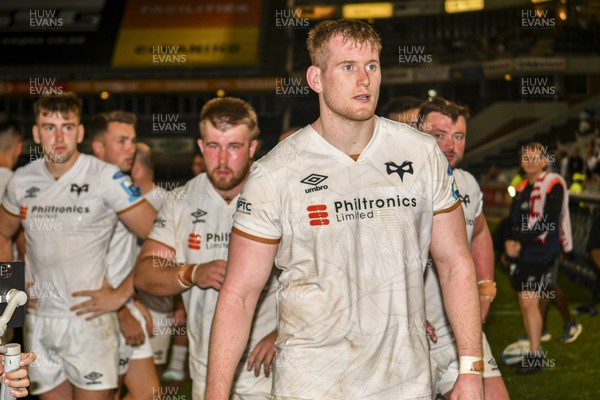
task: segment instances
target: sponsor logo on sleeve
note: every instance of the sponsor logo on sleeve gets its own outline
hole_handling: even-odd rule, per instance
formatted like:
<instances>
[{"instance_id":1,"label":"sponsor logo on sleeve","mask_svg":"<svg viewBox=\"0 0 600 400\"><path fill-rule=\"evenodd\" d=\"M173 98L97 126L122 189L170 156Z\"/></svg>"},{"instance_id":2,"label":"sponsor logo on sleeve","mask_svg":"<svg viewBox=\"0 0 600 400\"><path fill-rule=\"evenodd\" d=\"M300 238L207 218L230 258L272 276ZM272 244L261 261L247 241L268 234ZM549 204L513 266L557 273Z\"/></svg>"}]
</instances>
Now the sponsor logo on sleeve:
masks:
<instances>
[{"instance_id":1,"label":"sponsor logo on sleeve","mask_svg":"<svg viewBox=\"0 0 600 400\"><path fill-rule=\"evenodd\" d=\"M244 214L251 215L252 207L252 203L248 202L245 198L240 197L237 202L237 212L239 212Z\"/></svg>"},{"instance_id":2,"label":"sponsor logo on sleeve","mask_svg":"<svg viewBox=\"0 0 600 400\"><path fill-rule=\"evenodd\" d=\"M129 197L128 201L131 203L137 200L141 197L141 192L139 188L133 184L129 178L127 178L127 179L120 183L120 185Z\"/></svg>"},{"instance_id":3,"label":"sponsor logo on sleeve","mask_svg":"<svg viewBox=\"0 0 600 400\"><path fill-rule=\"evenodd\" d=\"M158 216L154 219L153 224L153 226L160 228L164 228L166 225L166 220Z\"/></svg>"}]
</instances>

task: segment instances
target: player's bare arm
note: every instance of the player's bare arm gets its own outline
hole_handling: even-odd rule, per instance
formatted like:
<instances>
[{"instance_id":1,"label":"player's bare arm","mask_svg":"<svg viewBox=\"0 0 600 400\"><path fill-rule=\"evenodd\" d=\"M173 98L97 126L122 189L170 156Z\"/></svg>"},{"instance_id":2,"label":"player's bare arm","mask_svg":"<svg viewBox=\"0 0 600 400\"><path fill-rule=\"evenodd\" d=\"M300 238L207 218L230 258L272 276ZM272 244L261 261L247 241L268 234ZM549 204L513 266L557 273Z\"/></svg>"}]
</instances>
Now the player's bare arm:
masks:
<instances>
[{"instance_id":1,"label":"player's bare arm","mask_svg":"<svg viewBox=\"0 0 600 400\"><path fill-rule=\"evenodd\" d=\"M176 295L196 285L203 289L212 288L220 290L225 278L225 268L226 264L224 260L215 260L202 264L186 264L176 263L175 250L155 240L150 239L145 241L134 269L134 283L136 287L146 292L160 296Z\"/></svg>"},{"instance_id":2,"label":"player's bare arm","mask_svg":"<svg viewBox=\"0 0 600 400\"><path fill-rule=\"evenodd\" d=\"M490 307L492 301L495 296L494 269L494 257L492 239L483 212L475 219L474 231L471 244L471 252L475 266L476 274L480 295L481 319L483 323L487 317Z\"/></svg>"},{"instance_id":3,"label":"player's bare arm","mask_svg":"<svg viewBox=\"0 0 600 400\"><path fill-rule=\"evenodd\" d=\"M145 239L152 227L154 219L156 218L157 212L151 205L151 204L144 199L140 203L122 212L118 213L120 219L129 230L141 239Z\"/></svg>"},{"instance_id":4,"label":"player's bare arm","mask_svg":"<svg viewBox=\"0 0 600 400\"><path fill-rule=\"evenodd\" d=\"M0 259L5 261L13 259L12 250L12 239L15 234L18 230L20 226L20 221L18 217L7 211L4 207L0 207Z\"/></svg>"},{"instance_id":5,"label":"player's bare arm","mask_svg":"<svg viewBox=\"0 0 600 400\"><path fill-rule=\"evenodd\" d=\"M270 275L278 245L260 243L231 233L228 261L228 268L225 281L218 300L212 327L209 354L208 374L206 392L206 398L211 400L228 399L235 371L247 343L253 316L258 299ZM252 257L247 256L252 253Z\"/></svg>"},{"instance_id":6,"label":"player's bare arm","mask_svg":"<svg viewBox=\"0 0 600 400\"><path fill-rule=\"evenodd\" d=\"M459 357L474 357L482 359L480 310L474 265L469 251L462 207L458 207L450 212L434 215L430 251L438 270L445 309L456 338ZM452 393L452 399L483 399L483 388L481 375L460 374Z\"/></svg>"}]
</instances>

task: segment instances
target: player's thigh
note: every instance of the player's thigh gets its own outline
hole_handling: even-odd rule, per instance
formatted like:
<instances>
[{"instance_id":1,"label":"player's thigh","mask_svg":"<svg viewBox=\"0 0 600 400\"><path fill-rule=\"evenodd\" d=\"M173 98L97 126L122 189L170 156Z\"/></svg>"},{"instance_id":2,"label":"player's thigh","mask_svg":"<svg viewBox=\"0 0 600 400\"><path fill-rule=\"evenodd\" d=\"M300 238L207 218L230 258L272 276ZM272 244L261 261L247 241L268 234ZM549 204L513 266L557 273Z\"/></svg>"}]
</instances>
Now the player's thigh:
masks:
<instances>
[{"instance_id":1,"label":"player's thigh","mask_svg":"<svg viewBox=\"0 0 600 400\"><path fill-rule=\"evenodd\" d=\"M94 391L82 389L83 388L74 387L73 392L73 400L112 400L114 394L114 390L110 389Z\"/></svg>"},{"instance_id":2,"label":"player's thigh","mask_svg":"<svg viewBox=\"0 0 600 400\"><path fill-rule=\"evenodd\" d=\"M125 384L130 397L136 400L152 400L154 395L160 390L160 383L152 357L149 357L144 359L135 359L130 361L129 368L125 376Z\"/></svg>"},{"instance_id":3,"label":"player's thigh","mask_svg":"<svg viewBox=\"0 0 600 400\"><path fill-rule=\"evenodd\" d=\"M48 392L39 395L40 400L69 400L73 399L73 386L67 381L65 381L53 389Z\"/></svg>"}]
</instances>

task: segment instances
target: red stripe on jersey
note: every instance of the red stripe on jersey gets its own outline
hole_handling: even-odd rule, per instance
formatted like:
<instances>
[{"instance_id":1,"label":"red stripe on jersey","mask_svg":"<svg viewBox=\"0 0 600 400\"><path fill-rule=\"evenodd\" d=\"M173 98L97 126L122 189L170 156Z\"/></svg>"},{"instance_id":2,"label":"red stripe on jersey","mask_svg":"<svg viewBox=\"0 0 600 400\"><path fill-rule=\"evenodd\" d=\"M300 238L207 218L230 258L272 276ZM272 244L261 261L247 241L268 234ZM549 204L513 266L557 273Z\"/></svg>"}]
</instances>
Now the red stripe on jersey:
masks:
<instances>
[{"instance_id":1,"label":"red stripe on jersey","mask_svg":"<svg viewBox=\"0 0 600 400\"><path fill-rule=\"evenodd\" d=\"M325 204L322 204L318 205L312 205L307 207L307 211L323 211L327 210L327 206Z\"/></svg>"},{"instance_id":2,"label":"red stripe on jersey","mask_svg":"<svg viewBox=\"0 0 600 400\"><path fill-rule=\"evenodd\" d=\"M328 217L328 213L326 212L316 212L314 213L309 213L308 216L311 219L323 218L327 218Z\"/></svg>"}]
</instances>

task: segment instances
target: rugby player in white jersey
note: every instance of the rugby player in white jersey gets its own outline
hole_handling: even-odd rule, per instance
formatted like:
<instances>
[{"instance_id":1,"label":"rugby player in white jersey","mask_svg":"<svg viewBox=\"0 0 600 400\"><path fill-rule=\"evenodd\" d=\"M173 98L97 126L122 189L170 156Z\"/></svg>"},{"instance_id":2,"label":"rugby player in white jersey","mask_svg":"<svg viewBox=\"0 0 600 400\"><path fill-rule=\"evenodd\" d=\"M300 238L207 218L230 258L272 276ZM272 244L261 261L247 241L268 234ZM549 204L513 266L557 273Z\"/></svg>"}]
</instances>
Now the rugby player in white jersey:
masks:
<instances>
[{"instance_id":1,"label":"rugby player in white jersey","mask_svg":"<svg viewBox=\"0 0 600 400\"><path fill-rule=\"evenodd\" d=\"M203 154L206 170L175 191L162 206L151 232L143 246L135 271L134 281L137 288L161 296L182 294L187 313L187 332L189 340L190 372L193 382L193 400L203 399L204 395L211 323L218 295L224 280L230 233L233 221L232 216L239 201L239 193L246 180L257 145L258 125L256 113L246 101L233 98L218 98L206 103L200 113L200 139L198 143ZM273 285L265 286L266 278L260 291L261 297L249 340L245 341L242 347L249 349L263 346L263 339L276 329L276 309ZM248 372L245 361L236 364L236 379L231 394L233 399L270 399L271 378L264 376L255 377L253 370Z\"/></svg>"},{"instance_id":2,"label":"rugby player in white jersey","mask_svg":"<svg viewBox=\"0 0 600 400\"><path fill-rule=\"evenodd\" d=\"M107 273L106 249L118 218L133 232L140 237L145 237L152 225L152 207L142 199L130 179L115 167L78 151L77 146L83 140L84 129L80 122L81 100L71 92L58 96L43 96L34 103L35 121L33 128L33 140L42 147L43 158L17 170L7 187L0 212L0 258L10 258L10 239L21 224L25 232L27 249L25 260L29 275L33 281L31 292L38 298L33 308L28 310L25 334L26 348L35 351L44 362L31 366L32 393L39 395L42 400L109 400L117 386L118 356L117 340L118 326L113 312L90 321L76 315L70 308L79 300L71 294L82 289L96 290L102 287Z\"/></svg>"},{"instance_id":3,"label":"rugby player in white jersey","mask_svg":"<svg viewBox=\"0 0 600 400\"><path fill-rule=\"evenodd\" d=\"M152 317L153 333L149 338L153 353L153 358L159 377L162 372L162 367L166 362L168 354L171 335L170 329L161 329L161 327L169 326L172 320L169 315L173 310L174 304L172 296L158 296L152 295L143 291L137 291L137 298L146 306ZM138 142L136 145L136 150L134 162L131 171L131 176L134 184L139 187L145 199L152 204L157 212L170 194L170 193L159 185L155 184L154 179L154 164L151 147L146 144ZM171 360L176 359L175 355L178 351L174 348L171 356ZM143 242L138 242L139 247L136 253L139 254ZM183 370L184 360L181 362ZM184 349L187 354L187 346ZM183 326L186 323L182 321Z\"/></svg>"},{"instance_id":4,"label":"rugby player in white jersey","mask_svg":"<svg viewBox=\"0 0 600 400\"><path fill-rule=\"evenodd\" d=\"M374 116L381 79L379 67L380 38L370 25L356 20L324 21L309 33L308 47L313 65L307 71L307 82L319 96L320 119L291 136L255 164L239 199L232 232L226 278L220 294L211 334L207 399L227 400L235 370L245 347L256 300L269 275L273 262L282 270L278 295L278 333L273 388L275 399L429 399L432 395L428 345L425 330L423 275L430 249L439 271L446 306L457 340L462 369L453 396L462 399L482 399L481 323L475 272L467 244L463 214L448 163L432 138L401 123Z\"/></svg>"},{"instance_id":5,"label":"rugby player in white jersey","mask_svg":"<svg viewBox=\"0 0 600 400\"><path fill-rule=\"evenodd\" d=\"M483 212L483 195L475 178L469 172L456 168L463 157L465 147L469 112L467 108L439 97L423 104L418 115L421 130L435 138L439 147L446 157L452 170L460 193L461 203L465 216L466 229L476 270L480 296L481 320L485 321L492 301L495 295L494 268L494 256L491 236ZM431 343L432 380L437 391L446 398L450 398L453 386L458 376L458 356L454 342L454 338L444 311L441 290L435 267L426 269L425 285L426 295L426 310L427 320L434 326L437 340ZM485 335L483 334L484 369L483 374L485 399L508 399L508 393Z\"/></svg>"},{"instance_id":6,"label":"rugby player in white jersey","mask_svg":"<svg viewBox=\"0 0 600 400\"><path fill-rule=\"evenodd\" d=\"M145 316L151 321L151 317L146 307L138 301L133 300L133 277L132 273L138 253L137 237L127 229L122 222L118 222L110 242L107 258L108 264L108 283L115 288L120 288L130 294L129 300L117 310L120 331L119 342L119 389L124 382L127 389L126 400L153 400L153 389L159 387L160 383L153 361L153 354L146 326ZM121 172L129 174L132 169L136 148L136 127L137 119L135 114L122 111L114 111L97 115L88 126L94 155L103 161L118 167ZM98 295L98 301L108 302L107 296L101 291L92 295ZM154 219L155 215L148 217Z\"/></svg>"}]
</instances>

